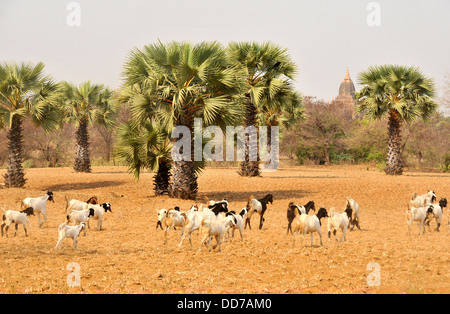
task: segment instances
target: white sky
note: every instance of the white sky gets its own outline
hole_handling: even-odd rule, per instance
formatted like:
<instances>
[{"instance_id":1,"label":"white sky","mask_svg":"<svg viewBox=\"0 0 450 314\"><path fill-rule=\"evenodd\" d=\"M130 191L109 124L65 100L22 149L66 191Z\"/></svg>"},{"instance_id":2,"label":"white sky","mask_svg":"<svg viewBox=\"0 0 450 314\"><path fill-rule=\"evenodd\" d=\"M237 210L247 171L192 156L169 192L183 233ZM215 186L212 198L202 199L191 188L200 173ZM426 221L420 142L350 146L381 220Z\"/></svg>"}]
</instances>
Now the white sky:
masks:
<instances>
[{"instance_id":1,"label":"white sky","mask_svg":"<svg viewBox=\"0 0 450 314\"><path fill-rule=\"evenodd\" d=\"M53 0L0 0L0 61L43 61L46 65L46 72L53 75L57 80L66 80L77 83L87 80L104 84L111 88L119 88L121 68L130 49L158 41L185 40L193 42L217 40L225 45L231 41L271 41L287 48L299 71L295 86L302 94L329 100L337 95L339 86L345 75L347 65L357 89L357 73L371 65L382 64L397 64L418 66L426 75L434 78L439 92L450 69L450 0L387 0L383 1L347 0L220 0L108 0L83 0L75 1ZM71 28L66 21L68 14L67 5L71 2L77 2L80 6L81 26ZM369 12L366 6L372 1L380 4L381 26L371 27L367 23Z\"/></svg>"}]
</instances>

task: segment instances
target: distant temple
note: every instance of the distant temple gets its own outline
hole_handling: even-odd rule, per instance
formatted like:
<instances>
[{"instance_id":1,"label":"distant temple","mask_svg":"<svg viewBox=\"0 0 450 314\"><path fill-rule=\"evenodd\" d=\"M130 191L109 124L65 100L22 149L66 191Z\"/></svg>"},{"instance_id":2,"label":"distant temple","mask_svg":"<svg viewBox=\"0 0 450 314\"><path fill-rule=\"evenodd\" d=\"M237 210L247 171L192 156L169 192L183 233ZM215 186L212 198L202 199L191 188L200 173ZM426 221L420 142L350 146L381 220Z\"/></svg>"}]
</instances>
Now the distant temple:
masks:
<instances>
[{"instance_id":1,"label":"distant temple","mask_svg":"<svg viewBox=\"0 0 450 314\"><path fill-rule=\"evenodd\" d=\"M349 119L355 119L356 115L355 108L356 110L356 103L353 97L355 91L355 87L350 77L348 67L343 81L341 83L339 89L339 95L331 101L340 104L347 113Z\"/></svg>"}]
</instances>

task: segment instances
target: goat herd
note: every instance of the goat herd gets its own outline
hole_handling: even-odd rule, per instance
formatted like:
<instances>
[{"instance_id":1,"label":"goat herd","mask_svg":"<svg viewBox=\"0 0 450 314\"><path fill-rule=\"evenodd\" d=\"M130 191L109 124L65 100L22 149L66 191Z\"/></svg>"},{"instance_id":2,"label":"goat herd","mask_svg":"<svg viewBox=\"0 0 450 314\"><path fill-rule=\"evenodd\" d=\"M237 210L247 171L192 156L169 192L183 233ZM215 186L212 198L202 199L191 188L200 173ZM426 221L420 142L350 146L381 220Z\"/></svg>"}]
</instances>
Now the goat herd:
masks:
<instances>
[{"instance_id":1,"label":"goat herd","mask_svg":"<svg viewBox=\"0 0 450 314\"><path fill-rule=\"evenodd\" d=\"M59 235L55 249L58 249L65 238L73 238L73 247L77 248L77 239L82 230L86 236L86 222L89 228L89 219L91 218L98 221L97 226L97 230L101 230L103 218L104 214L108 211L112 212L110 203L106 203L98 204L97 197L92 197L86 202L84 202L73 199L69 201L66 197L66 220L58 226L58 232ZM8 231L9 227L13 222L15 225L15 230L14 237L17 234L18 224L23 224L25 235L28 236L27 227L29 223L29 216L37 214L39 227L40 229L47 219L46 210L46 206L48 201L54 202L53 193L49 191L44 196L32 198L28 197L21 201L21 211L7 210L6 212L2 207L3 215L2 217L1 232L3 238L5 228L6 237L8 237ZM41 214L44 220L41 223Z\"/></svg>"},{"instance_id":2,"label":"goat herd","mask_svg":"<svg viewBox=\"0 0 450 314\"><path fill-rule=\"evenodd\" d=\"M230 237L228 233L231 228L231 238L234 238L234 230L239 230L243 242L243 231L247 226L251 229L251 218L254 213L258 213L260 218L259 229L261 229L265 220L264 214L267 209L268 203L273 203L273 195L267 194L263 199L256 199L251 196L248 200L246 205L238 214L234 211L228 211L228 201L224 199L218 202L212 201L203 205L193 205L189 210L182 212L179 207L157 210L158 220L156 227L164 230L164 242L167 243L167 233L179 226L182 230L178 247L180 248L184 240L188 236L192 248L191 233L198 229L201 236L200 252L204 244L210 249L217 247L221 252L221 243L225 236ZM293 234L293 245L298 234L302 234L302 247L305 235L309 233L311 237L311 246L313 246L313 236L316 231L319 235L321 245L323 245L321 229L321 219L328 217L327 227L329 239L332 233L337 241L346 241L347 229L353 230L355 226L360 230L360 214L359 205L354 199L347 197L345 210L341 213L337 212L333 206L328 211L322 207L318 209L316 213L311 215L310 211L316 212L315 203L311 201L301 207L290 201L287 211L287 234ZM447 205L447 199L443 198L437 203L433 203L437 199L434 191L430 191L423 195L414 194L408 205L407 214L407 221L409 233L412 222L416 221L420 224L419 235L422 228L425 234L425 224L430 228L430 221L435 217L437 225L436 231L439 231L443 214L443 210ZM214 236L217 244L212 248L211 240ZM337 235L338 229L343 233L339 240Z\"/></svg>"},{"instance_id":3,"label":"goat herd","mask_svg":"<svg viewBox=\"0 0 450 314\"><path fill-rule=\"evenodd\" d=\"M254 213L259 214L259 229L261 229L265 220L264 216L269 204L273 204L273 194L268 194L261 199L257 199L252 196L248 199L246 206L238 213L228 210L228 202L226 198L220 201L209 201L205 204L196 204L186 211L181 211L177 205L172 209L157 209L158 217L156 228L160 227L164 232L164 243L167 243L167 234L171 229L182 228L178 249L179 249L187 236L192 248L192 241L191 234L198 229L201 239L200 252L204 244L210 250L216 247L221 251L221 245L225 236L233 239L235 230L239 230L243 242L243 231L248 226L251 230L251 218ZM346 208L341 214L332 207L328 211L322 207L316 211L315 204L311 201L301 207L290 201L287 210L287 234L294 234L293 245L298 234L302 234L302 247L305 235L309 233L311 237L311 246L313 246L313 233L318 232L320 240L322 246L321 219L327 217L327 223L328 237L331 238L331 232L337 241L346 241L346 233L348 229L352 230L355 226L360 230L360 212L358 203L354 199L346 198ZM73 247L77 248L77 239L81 232L86 236L86 223L89 227L90 219L98 220L97 230L101 230L103 217L107 211L112 212L110 203L99 204L96 197L92 197L85 202L66 198L66 220L58 226L59 235L55 249L59 249L64 238L73 238ZM447 201L444 197L436 204L437 197L433 190L423 195L414 194L409 202L407 212L407 222L409 235L412 222L416 220L419 224L419 233L425 233L425 226L429 226L432 219L436 220L438 232L442 221L443 210L447 205ZM7 238L10 224L15 224L15 237L17 233L18 224L23 224L26 237L30 215L37 214L40 228L47 221L46 210L46 205L49 200L54 202L53 193L49 191L44 196L33 198L25 198L21 203L21 211L3 210L1 229L2 238L5 228ZM341 240L336 236L339 229L342 233ZM214 236L217 244L213 247L211 241ZM41 223L41 214L44 218ZM310 214L311 210L315 214Z\"/></svg>"}]
</instances>

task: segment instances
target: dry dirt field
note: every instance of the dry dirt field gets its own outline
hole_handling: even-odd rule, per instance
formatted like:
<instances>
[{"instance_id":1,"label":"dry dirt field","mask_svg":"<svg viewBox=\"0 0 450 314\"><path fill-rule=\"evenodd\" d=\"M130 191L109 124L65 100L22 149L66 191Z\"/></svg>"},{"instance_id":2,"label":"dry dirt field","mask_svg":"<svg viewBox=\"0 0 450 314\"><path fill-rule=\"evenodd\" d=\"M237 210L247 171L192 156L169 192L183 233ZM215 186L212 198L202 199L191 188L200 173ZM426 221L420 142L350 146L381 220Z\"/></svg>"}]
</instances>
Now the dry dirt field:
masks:
<instances>
[{"instance_id":1,"label":"dry dirt field","mask_svg":"<svg viewBox=\"0 0 450 314\"><path fill-rule=\"evenodd\" d=\"M32 217L29 237L25 237L22 225L14 239L12 226L8 238L0 237L0 293L118 293L247 294L348 293L450 293L448 207L444 212L443 224L440 232L433 231L436 222L432 222L432 231L418 237L418 226L414 223L411 237L407 234L406 205L413 192L422 194L432 188L438 196L450 198L450 174L406 172L401 177L388 177L383 173L361 166L333 167L301 167L283 168L258 178L241 178L234 169L208 168L199 179L199 203L205 196L215 200L227 198L233 211L241 209L250 195L260 198L269 193L273 193L274 201L265 214L266 221L262 230L258 230L258 215L252 218L252 230L245 230L243 244L237 232L234 241L222 244L222 253L204 251L198 252L200 236L193 234L193 249L186 240L180 250L176 248L181 230L171 231L167 245L163 245L163 231L155 229L157 220L156 209L177 205L186 210L193 202L153 196L152 174L144 173L138 183L121 167L93 167L92 174L76 174L69 168L27 169L26 174L28 181L25 189L0 189L0 207L18 209L20 200L28 196L35 197L44 195L47 190L54 192L56 202L48 204L48 219L42 228L38 229L36 217ZM323 246L319 246L319 238L316 233L314 247L310 248L310 237L305 237L305 246L301 248L301 236L292 247L292 235L286 235L286 209L290 200L302 205L313 199L317 206L328 208L333 206L343 212L347 195L360 203L361 230L349 232L345 243L338 243L333 239L329 240L326 233L326 220L322 220ZM78 249L72 249L72 240L66 239L60 251L54 249L58 237L57 228L64 220L65 197L85 200L94 195L98 196L99 201L112 203L112 213L107 213L103 223L104 230L96 231L93 223L85 236L79 236ZM81 286L70 288L66 281L72 270L66 267L73 262L80 264ZM368 286L367 279L375 269L367 266L375 261L379 266L380 286Z\"/></svg>"}]
</instances>

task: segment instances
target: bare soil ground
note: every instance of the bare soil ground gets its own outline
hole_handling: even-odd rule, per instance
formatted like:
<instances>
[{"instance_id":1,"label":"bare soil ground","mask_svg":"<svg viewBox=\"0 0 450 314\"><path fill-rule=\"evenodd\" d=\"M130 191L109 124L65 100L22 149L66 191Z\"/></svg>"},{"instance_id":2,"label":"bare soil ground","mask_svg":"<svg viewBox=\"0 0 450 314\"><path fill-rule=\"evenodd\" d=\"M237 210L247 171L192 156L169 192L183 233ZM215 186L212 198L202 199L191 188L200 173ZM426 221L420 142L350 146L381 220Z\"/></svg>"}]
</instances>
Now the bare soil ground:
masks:
<instances>
[{"instance_id":1,"label":"bare soil ground","mask_svg":"<svg viewBox=\"0 0 450 314\"><path fill-rule=\"evenodd\" d=\"M194 202L153 196L152 174L143 173L138 183L121 167L94 167L92 174L76 174L69 168L28 169L26 173L28 181L25 189L0 189L0 207L18 210L20 199L44 195L47 190L54 192L56 202L48 204L48 219L42 228L38 228L36 216L31 218L32 227L27 238L21 225L17 237L13 237L14 228L10 227L10 238L0 238L0 293L210 293L255 294L290 293L450 293L448 207L444 212L443 224L440 232L433 231L436 225L433 220L431 232L418 236L418 226L414 223L411 236L407 235L406 204L414 192L422 194L433 188L439 198L450 197L450 174L407 172L399 177L390 177L383 173L360 166L334 167L294 167L263 174L261 178L241 178L234 169L209 168L199 177L200 202L204 196L215 200L226 198L230 201L230 209L237 210L242 209L250 195L260 198L269 193L274 194L274 204L269 206L263 228L259 231L257 215L252 218L252 230L245 229L242 243L237 232L234 240L222 244L222 253L204 251L198 252L200 236L193 234L193 249L186 240L181 249L176 248L181 230L171 231L167 245L163 245L163 231L155 229L157 220L156 209L177 205L186 211ZM327 237L326 220L322 220L323 246L319 246L319 236L315 235L314 247L310 247L310 237L306 237L303 249L300 236L293 248L292 235L286 235L286 209L290 200L302 205L313 199L318 207L344 209L346 196L354 198L360 205L362 230L350 231L344 244ZM85 200L95 194L101 202L111 202L113 213L107 213L103 224L104 230L96 231L94 222L85 237L80 235L78 249L72 249L72 240L66 239L60 252L54 249L58 237L57 228L64 220L65 197ZM81 286L70 288L66 281L72 270L66 267L73 262L80 264ZM379 266L380 286L368 286L367 279L375 269L367 266L375 261Z\"/></svg>"}]
</instances>

